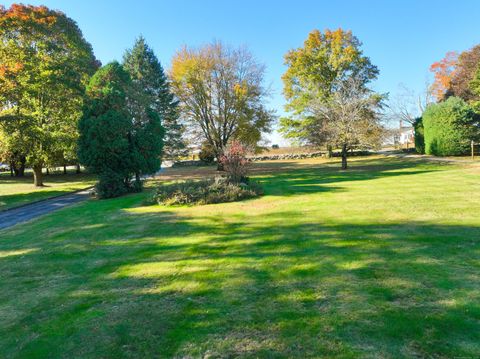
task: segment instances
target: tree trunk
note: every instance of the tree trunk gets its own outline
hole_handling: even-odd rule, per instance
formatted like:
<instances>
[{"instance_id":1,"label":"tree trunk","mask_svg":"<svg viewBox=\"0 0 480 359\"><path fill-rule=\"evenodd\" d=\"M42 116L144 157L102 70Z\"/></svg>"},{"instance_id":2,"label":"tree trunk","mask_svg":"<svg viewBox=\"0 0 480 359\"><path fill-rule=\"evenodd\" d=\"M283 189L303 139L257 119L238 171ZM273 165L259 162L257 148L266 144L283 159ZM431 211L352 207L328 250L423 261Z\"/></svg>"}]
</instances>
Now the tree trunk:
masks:
<instances>
[{"instance_id":1,"label":"tree trunk","mask_svg":"<svg viewBox=\"0 0 480 359\"><path fill-rule=\"evenodd\" d=\"M22 155L20 162L20 167L18 169L18 176L23 177L25 173L26 162L26 158L23 156Z\"/></svg>"},{"instance_id":2,"label":"tree trunk","mask_svg":"<svg viewBox=\"0 0 480 359\"><path fill-rule=\"evenodd\" d=\"M24 175L25 168L26 162L26 158L21 156L19 161L12 161L10 165L11 174L14 173L12 174L16 177L23 177Z\"/></svg>"},{"instance_id":3,"label":"tree trunk","mask_svg":"<svg viewBox=\"0 0 480 359\"><path fill-rule=\"evenodd\" d=\"M326 158L332 158L333 156L333 150L331 145L327 145L327 149Z\"/></svg>"},{"instance_id":4,"label":"tree trunk","mask_svg":"<svg viewBox=\"0 0 480 359\"><path fill-rule=\"evenodd\" d=\"M46 169L46 175L50 175L48 166Z\"/></svg>"},{"instance_id":5,"label":"tree trunk","mask_svg":"<svg viewBox=\"0 0 480 359\"><path fill-rule=\"evenodd\" d=\"M12 161L11 168L13 171L15 177L19 177L20 175L19 168L18 168L16 163Z\"/></svg>"},{"instance_id":6,"label":"tree trunk","mask_svg":"<svg viewBox=\"0 0 480 359\"><path fill-rule=\"evenodd\" d=\"M33 165L34 181L34 185L37 187L42 187L43 185L43 180L42 165L35 165L34 167Z\"/></svg>"},{"instance_id":7,"label":"tree trunk","mask_svg":"<svg viewBox=\"0 0 480 359\"><path fill-rule=\"evenodd\" d=\"M81 173L81 169L80 164L77 163L76 168L76 173L79 174Z\"/></svg>"},{"instance_id":8,"label":"tree trunk","mask_svg":"<svg viewBox=\"0 0 480 359\"><path fill-rule=\"evenodd\" d=\"M63 165L63 172L66 176L67 173L67 170L66 165Z\"/></svg>"},{"instance_id":9,"label":"tree trunk","mask_svg":"<svg viewBox=\"0 0 480 359\"><path fill-rule=\"evenodd\" d=\"M14 168L13 170L14 166L13 163L10 163L10 174L12 178L14 175Z\"/></svg>"},{"instance_id":10,"label":"tree trunk","mask_svg":"<svg viewBox=\"0 0 480 359\"><path fill-rule=\"evenodd\" d=\"M347 168L347 156L348 152L347 148L347 144L343 144L342 147L342 154L341 152L342 160L342 170L346 170Z\"/></svg>"}]
</instances>

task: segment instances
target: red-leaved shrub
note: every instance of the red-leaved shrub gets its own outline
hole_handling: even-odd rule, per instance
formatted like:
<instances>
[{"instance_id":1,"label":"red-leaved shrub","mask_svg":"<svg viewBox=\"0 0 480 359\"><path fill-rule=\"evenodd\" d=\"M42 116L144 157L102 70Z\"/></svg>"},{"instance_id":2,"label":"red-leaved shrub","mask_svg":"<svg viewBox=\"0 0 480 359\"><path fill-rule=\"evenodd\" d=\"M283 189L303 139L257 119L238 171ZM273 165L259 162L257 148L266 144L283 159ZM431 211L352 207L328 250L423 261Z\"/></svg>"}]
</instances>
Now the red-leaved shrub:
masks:
<instances>
[{"instance_id":1,"label":"red-leaved shrub","mask_svg":"<svg viewBox=\"0 0 480 359\"><path fill-rule=\"evenodd\" d=\"M239 183L245 181L248 171L247 164L248 166L248 161L246 157L248 151L247 147L237 140L233 140L227 147L221 159L222 163L230 181L234 183Z\"/></svg>"}]
</instances>

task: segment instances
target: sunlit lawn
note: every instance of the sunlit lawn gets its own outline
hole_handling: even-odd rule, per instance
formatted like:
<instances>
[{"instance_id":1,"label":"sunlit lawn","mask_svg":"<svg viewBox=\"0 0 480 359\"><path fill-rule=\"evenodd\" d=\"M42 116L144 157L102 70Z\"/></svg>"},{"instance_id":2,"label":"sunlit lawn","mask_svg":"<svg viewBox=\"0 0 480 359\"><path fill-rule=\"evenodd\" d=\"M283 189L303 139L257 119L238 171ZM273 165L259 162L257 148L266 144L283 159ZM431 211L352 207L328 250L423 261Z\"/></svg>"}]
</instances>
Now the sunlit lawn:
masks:
<instances>
[{"instance_id":1,"label":"sunlit lawn","mask_svg":"<svg viewBox=\"0 0 480 359\"><path fill-rule=\"evenodd\" d=\"M101 201L91 201L58 212L35 222L0 232L0 356L8 358L68 358L239 357L444 358L479 358L480 351L480 167L440 164L393 159L370 158L351 161L351 170L338 171L338 164L316 160L256 164L256 175L263 184L267 195L258 199L235 203L194 207L167 208L142 204L148 193ZM167 171L170 179L189 170ZM196 176L206 173L211 169L195 169Z\"/></svg>"},{"instance_id":2,"label":"sunlit lawn","mask_svg":"<svg viewBox=\"0 0 480 359\"><path fill-rule=\"evenodd\" d=\"M51 197L61 195L70 192L88 187L94 184L95 180L93 175L85 174L76 174L70 173L66 175L60 174L52 174L44 177L45 186L41 188L36 188L33 184L33 180L32 173L28 172L24 177L10 177L10 173L0 173L0 211L6 209Z\"/></svg>"}]
</instances>

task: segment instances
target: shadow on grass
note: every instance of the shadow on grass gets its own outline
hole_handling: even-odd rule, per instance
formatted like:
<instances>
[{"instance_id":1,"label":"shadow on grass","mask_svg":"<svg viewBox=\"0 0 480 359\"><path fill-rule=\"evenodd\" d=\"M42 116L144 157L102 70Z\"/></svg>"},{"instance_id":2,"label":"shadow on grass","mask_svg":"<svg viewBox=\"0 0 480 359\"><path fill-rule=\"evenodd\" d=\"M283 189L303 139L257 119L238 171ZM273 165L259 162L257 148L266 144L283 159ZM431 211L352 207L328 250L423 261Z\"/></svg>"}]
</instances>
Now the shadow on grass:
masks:
<instances>
[{"instance_id":1,"label":"shadow on grass","mask_svg":"<svg viewBox=\"0 0 480 359\"><path fill-rule=\"evenodd\" d=\"M426 160L418 159L378 158L356 158L350 162L348 170L341 170L339 160L334 160L327 162L319 162L279 161L257 162L250 165L251 176L265 186L266 194L285 196L321 192L342 191L342 182L363 181L385 178L407 176L437 171L446 166L453 166L449 163L432 163ZM168 170L156 178L157 181L176 181L188 179L200 179L225 174L216 171L214 167L177 168Z\"/></svg>"},{"instance_id":2,"label":"shadow on grass","mask_svg":"<svg viewBox=\"0 0 480 359\"><path fill-rule=\"evenodd\" d=\"M227 221L212 217L190 217L169 211L138 213L129 209L139 202L133 195L128 201L118 199L74 208L66 217L68 228L53 227L51 219L30 227L34 235L26 235L19 229L9 231L9 238L0 242L0 304L0 352L22 357L157 357L203 357L295 357L328 356L355 357L362 356L401 357L477 357L480 353L480 280L478 264L480 227L438 225L414 222L330 225L306 222L298 211L271 214L268 223L247 221L234 217ZM119 202L125 210L118 211Z\"/></svg>"},{"instance_id":3,"label":"shadow on grass","mask_svg":"<svg viewBox=\"0 0 480 359\"><path fill-rule=\"evenodd\" d=\"M325 163L320 166L316 164L307 165L294 162L286 164L273 164L272 168L270 166L253 168L252 173L260 182L266 184L266 193L270 195L278 195L283 196L332 191L343 191L342 182L350 182L365 181L393 177L401 177L433 172L440 170L445 164L440 165L417 160L406 161L393 158L383 158L381 159L358 159L350 163L350 167L346 170L341 170L336 162L332 163ZM296 174L292 177L292 171Z\"/></svg>"}]
</instances>

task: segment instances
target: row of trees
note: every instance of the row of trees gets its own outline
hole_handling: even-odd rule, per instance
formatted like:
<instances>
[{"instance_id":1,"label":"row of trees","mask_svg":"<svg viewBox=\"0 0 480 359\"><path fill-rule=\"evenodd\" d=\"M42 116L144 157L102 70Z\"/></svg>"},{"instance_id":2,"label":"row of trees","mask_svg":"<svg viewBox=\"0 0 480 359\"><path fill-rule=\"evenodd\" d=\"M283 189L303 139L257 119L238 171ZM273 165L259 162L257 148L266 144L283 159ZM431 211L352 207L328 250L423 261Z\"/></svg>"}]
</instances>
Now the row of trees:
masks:
<instances>
[{"instance_id":1,"label":"row of trees","mask_svg":"<svg viewBox=\"0 0 480 359\"><path fill-rule=\"evenodd\" d=\"M317 30L310 33L303 47L292 50L285 55L285 62L288 68L284 76L284 94L288 102L286 108L290 116L281 119L281 130L287 137L305 144L342 149L342 168L347 168L347 154L352 148L375 147L380 144L384 129L381 120L381 111L386 96L372 91L368 85L377 78L379 71L361 51L361 43L351 32L339 29L334 31L327 30L323 33ZM184 48L174 55L170 74L173 90L179 100L183 118L189 121L191 134L205 143L204 147L212 150L220 169L222 165L221 157L227 144L234 139L252 147L258 143L262 134L270 129L275 115L264 106L265 98L270 94L263 85L265 68L244 48L234 49L217 42L198 49Z\"/></svg>"},{"instance_id":2,"label":"row of trees","mask_svg":"<svg viewBox=\"0 0 480 359\"><path fill-rule=\"evenodd\" d=\"M126 52L122 64L112 63L100 68L100 64L94 57L91 46L84 38L76 23L64 14L41 6L12 5L10 9L0 8L0 160L9 163L20 176L26 166L33 168L35 186L43 185L42 168L81 162L100 175L100 187L106 196L139 187L141 175L158 169L163 132L163 157L177 158L186 154L184 131L187 126L187 137L194 142L207 144L212 149L221 168L220 159L228 143L234 138L254 147L261 138L262 133L270 130L275 115L263 105L269 91L263 86L265 69L246 48L235 49L218 42L199 48L183 48L173 57L169 80L158 60L143 38L138 39L134 47Z\"/></svg>"},{"instance_id":3,"label":"row of trees","mask_svg":"<svg viewBox=\"0 0 480 359\"><path fill-rule=\"evenodd\" d=\"M79 132L78 127L81 116L91 116L92 102L99 101L99 91L93 89L101 74L92 77L98 69L106 75L110 70L121 78L112 64L107 71L99 68L101 64L95 58L91 46L84 38L76 23L61 12L41 6L19 5L15 4L8 9L0 6L0 161L9 163L17 175L23 175L26 166L33 168L35 185L43 186L42 168L53 166L76 164L79 160L78 155ZM182 138L183 128L180 124L178 102L169 88L169 82L158 60L143 38L139 38L133 49L125 53L122 69L128 76L124 88L130 120L135 131L150 112L155 112L165 129L164 152L165 157L173 158L183 155L186 148ZM104 93L106 102L113 100ZM106 83L105 91L109 90L110 84ZM162 135L157 140L162 143ZM139 175L141 171L133 171Z\"/></svg>"},{"instance_id":4,"label":"row of trees","mask_svg":"<svg viewBox=\"0 0 480 359\"><path fill-rule=\"evenodd\" d=\"M132 49L126 52L122 63L113 62L101 67L76 23L64 14L41 6L12 5L9 9L0 8L0 160L8 162L21 174L26 165L33 168L35 185L42 186L42 168L81 162L100 176L99 191L104 198L141 188L141 176L159 169L161 156L173 158L185 155L184 136L211 149L221 170L224 149L233 139L254 148L264 132L270 131L275 114L264 105L270 90L264 86L265 67L245 48L232 48L217 41L199 48L184 47L175 54L167 77L158 60L143 38L139 38ZM285 135L302 143L342 149L342 168L347 168L347 154L352 148L378 146L383 130L380 113L386 96L373 92L368 85L377 78L379 71L362 52L360 41L350 32L339 29L322 33L317 30L310 33L303 47L289 51L284 58L288 70L283 77L285 95L290 116L281 120L281 129Z\"/></svg>"},{"instance_id":5,"label":"row of trees","mask_svg":"<svg viewBox=\"0 0 480 359\"><path fill-rule=\"evenodd\" d=\"M280 119L280 129L286 137L304 144L342 149L342 168L347 169L347 153L354 148L370 148L379 146L384 132L382 121L382 110L386 96L374 92L368 85L377 78L379 71L362 52L361 43L351 32L339 29L334 31L327 30L323 33L315 29L310 33L303 47L289 51L284 58L288 68L283 77L285 97L288 103L286 109L290 116ZM227 143L234 138L251 147L257 144L262 134L270 129L274 116L263 104L268 92L264 85L264 66L258 63L245 48L233 49L217 42L199 49L183 48L174 56L170 73L173 90L179 99L183 116L196 126L191 127L192 132L206 142L204 148L212 150L220 169L222 163L220 159Z\"/></svg>"}]
</instances>

